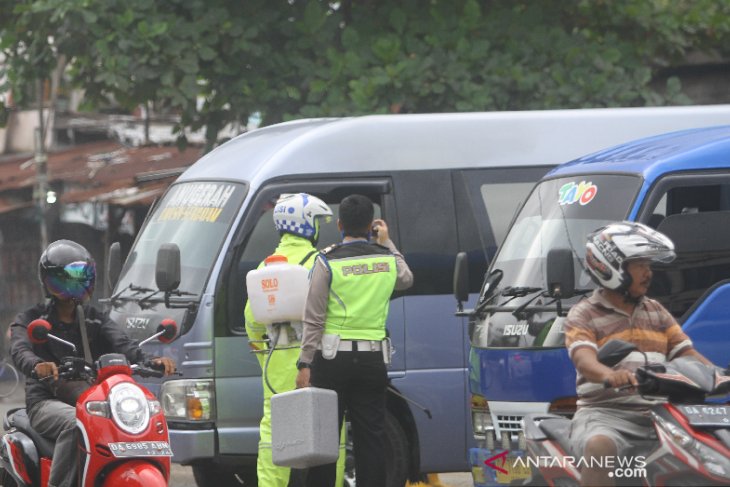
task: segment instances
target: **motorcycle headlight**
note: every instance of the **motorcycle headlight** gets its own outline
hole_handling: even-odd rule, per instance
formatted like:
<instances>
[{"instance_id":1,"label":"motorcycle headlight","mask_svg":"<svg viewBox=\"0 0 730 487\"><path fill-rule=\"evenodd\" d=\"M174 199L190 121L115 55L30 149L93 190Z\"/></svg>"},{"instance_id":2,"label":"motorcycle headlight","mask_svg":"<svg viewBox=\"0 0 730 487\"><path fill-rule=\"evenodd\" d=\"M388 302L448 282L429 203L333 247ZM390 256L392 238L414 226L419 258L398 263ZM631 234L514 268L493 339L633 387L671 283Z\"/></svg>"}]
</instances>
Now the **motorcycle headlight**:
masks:
<instances>
[{"instance_id":1,"label":"motorcycle headlight","mask_svg":"<svg viewBox=\"0 0 730 487\"><path fill-rule=\"evenodd\" d=\"M122 383L112 387L109 396L109 402L112 416L116 424L123 430L132 434L138 434L148 428L150 415L149 405L144 393L138 386L130 383Z\"/></svg>"}]
</instances>

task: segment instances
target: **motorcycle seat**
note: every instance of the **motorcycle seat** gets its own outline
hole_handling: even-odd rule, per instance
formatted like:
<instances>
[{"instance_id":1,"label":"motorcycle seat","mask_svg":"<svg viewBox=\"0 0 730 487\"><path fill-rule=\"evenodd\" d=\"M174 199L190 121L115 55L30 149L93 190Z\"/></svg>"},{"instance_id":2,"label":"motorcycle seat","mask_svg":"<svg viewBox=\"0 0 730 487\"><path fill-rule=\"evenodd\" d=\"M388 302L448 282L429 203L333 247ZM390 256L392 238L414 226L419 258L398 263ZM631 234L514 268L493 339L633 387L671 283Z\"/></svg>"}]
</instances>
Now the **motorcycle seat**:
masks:
<instances>
[{"instance_id":1,"label":"motorcycle seat","mask_svg":"<svg viewBox=\"0 0 730 487\"><path fill-rule=\"evenodd\" d=\"M566 418L551 418L540 421L539 427L545 432L548 437L556 441L561 448L562 448L566 455L574 456L574 454L569 437L571 424L570 420Z\"/></svg>"},{"instance_id":2,"label":"motorcycle seat","mask_svg":"<svg viewBox=\"0 0 730 487\"><path fill-rule=\"evenodd\" d=\"M52 457L54 449L55 443L49 440L33 429L25 408L21 408L14 411L9 412L7 419L8 423L29 436L35 445L40 457Z\"/></svg>"}]
</instances>

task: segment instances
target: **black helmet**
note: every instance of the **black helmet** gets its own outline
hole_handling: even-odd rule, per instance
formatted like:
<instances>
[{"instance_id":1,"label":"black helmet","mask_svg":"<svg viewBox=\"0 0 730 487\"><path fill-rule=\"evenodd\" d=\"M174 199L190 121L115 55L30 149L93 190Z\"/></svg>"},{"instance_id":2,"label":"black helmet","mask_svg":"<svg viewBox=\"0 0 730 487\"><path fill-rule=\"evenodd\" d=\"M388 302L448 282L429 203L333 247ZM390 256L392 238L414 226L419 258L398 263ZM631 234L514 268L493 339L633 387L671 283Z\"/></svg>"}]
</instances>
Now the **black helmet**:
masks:
<instances>
[{"instance_id":1,"label":"black helmet","mask_svg":"<svg viewBox=\"0 0 730 487\"><path fill-rule=\"evenodd\" d=\"M65 300L72 299L78 302L84 302L90 299L94 289L96 273L94 260L88 251L82 246L70 240L59 240L50 244L42 254L39 261L39 278L44 289L46 296Z\"/></svg>"}]
</instances>

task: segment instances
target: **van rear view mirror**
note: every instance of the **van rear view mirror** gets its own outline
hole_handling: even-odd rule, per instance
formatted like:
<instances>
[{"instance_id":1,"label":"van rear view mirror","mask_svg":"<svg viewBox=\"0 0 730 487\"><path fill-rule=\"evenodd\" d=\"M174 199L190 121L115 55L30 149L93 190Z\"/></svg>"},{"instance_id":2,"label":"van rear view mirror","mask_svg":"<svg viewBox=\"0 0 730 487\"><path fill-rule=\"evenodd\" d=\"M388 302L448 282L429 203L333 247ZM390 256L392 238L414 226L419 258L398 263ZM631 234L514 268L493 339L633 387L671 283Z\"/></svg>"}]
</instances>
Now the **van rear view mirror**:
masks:
<instances>
[{"instance_id":1,"label":"van rear view mirror","mask_svg":"<svg viewBox=\"0 0 730 487\"><path fill-rule=\"evenodd\" d=\"M110 290L113 290L121 272L121 247L119 242L113 242L109 248L107 260L107 282Z\"/></svg>"},{"instance_id":2,"label":"van rear view mirror","mask_svg":"<svg viewBox=\"0 0 730 487\"><path fill-rule=\"evenodd\" d=\"M467 252L459 252L456 257L454 269L453 282L453 287L454 295L458 303L457 309L458 313L463 311L463 302L468 301L469 289L469 280L468 257Z\"/></svg>"},{"instance_id":3,"label":"van rear view mirror","mask_svg":"<svg viewBox=\"0 0 730 487\"><path fill-rule=\"evenodd\" d=\"M156 264L155 275L156 283L160 291L167 293L171 292L177 289L180 283L181 277L181 260L179 247L173 243L161 244L158 251Z\"/></svg>"},{"instance_id":4,"label":"van rear view mirror","mask_svg":"<svg viewBox=\"0 0 730 487\"><path fill-rule=\"evenodd\" d=\"M553 249L548 252L546 265L547 285L547 289L551 297L559 299L569 299L575 295L574 269L573 254L570 249L560 248L558 249Z\"/></svg>"}]
</instances>

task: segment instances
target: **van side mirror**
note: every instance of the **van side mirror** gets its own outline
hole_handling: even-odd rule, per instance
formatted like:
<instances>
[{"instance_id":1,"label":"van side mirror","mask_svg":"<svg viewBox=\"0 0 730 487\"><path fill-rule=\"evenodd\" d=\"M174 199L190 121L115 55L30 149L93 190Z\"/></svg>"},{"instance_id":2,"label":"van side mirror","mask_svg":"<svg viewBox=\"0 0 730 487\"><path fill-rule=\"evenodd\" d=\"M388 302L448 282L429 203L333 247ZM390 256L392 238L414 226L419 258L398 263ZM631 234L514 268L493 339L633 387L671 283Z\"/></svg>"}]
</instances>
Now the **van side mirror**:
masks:
<instances>
[{"instance_id":1,"label":"van side mirror","mask_svg":"<svg viewBox=\"0 0 730 487\"><path fill-rule=\"evenodd\" d=\"M158 250L155 273L156 284L159 290L166 293L172 292L179 287L181 279L181 260L179 247L173 243L168 243L160 246Z\"/></svg>"},{"instance_id":2,"label":"van side mirror","mask_svg":"<svg viewBox=\"0 0 730 487\"><path fill-rule=\"evenodd\" d=\"M469 280L468 257L467 252L459 252L456 256L453 279L453 289L454 295L458 303L457 306L457 312L463 312L463 302L468 301L469 289Z\"/></svg>"},{"instance_id":3,"label":"van side mirror","mask_svg":"<svg viewBox=\"0 0 730 487\"><path fill-rule=\"evenodd\" d=\"M561 248L559 249L553 249L548 252L546 264L547 286L547 290L551 297L559 299L569 299L575 295L574 266L572 250Z\"/></svg>"},{"instance_id":4,"label":"van side mirror","mask_svg":"<svg viewBox=\"0 0 730 487\"><path fill-rule=\"evenodd\" d=\"M108 252L106 273L107 281L110 290L113 290L121 272L121 246L119 242L115 242L110 245Z\"/></svg>"},{"instance_id":5,"label":"van side mirror","mask_svg":"<svg viewBox=\"0 0 730 487\"><path fill-rule=\"evenodd\" d=\"M599 350L597 356L599 362L609 367L613 367L617 364L632 352L638 349L636 345L622 340L612 339L605 343Z\"/></svg>"}]
</instances>

